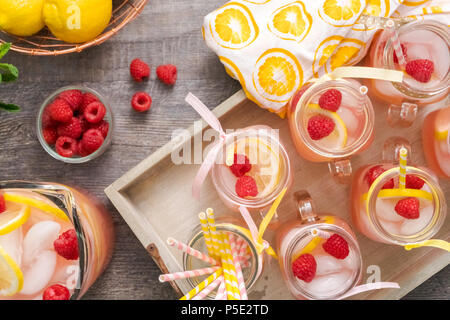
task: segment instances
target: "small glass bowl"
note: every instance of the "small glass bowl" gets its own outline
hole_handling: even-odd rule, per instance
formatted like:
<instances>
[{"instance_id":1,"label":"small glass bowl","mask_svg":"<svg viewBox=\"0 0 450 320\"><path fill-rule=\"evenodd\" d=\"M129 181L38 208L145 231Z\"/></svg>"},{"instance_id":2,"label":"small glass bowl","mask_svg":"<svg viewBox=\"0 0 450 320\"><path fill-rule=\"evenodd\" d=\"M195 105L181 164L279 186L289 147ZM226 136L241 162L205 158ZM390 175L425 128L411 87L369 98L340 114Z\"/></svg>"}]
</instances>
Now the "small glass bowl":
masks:
<instances>
[{"instance_id":1,"label":"small glass bowl","mask_svg":"<svg viewBox=\"0 0 450 320\"><path fill-rule=\"evenodd\" d=\"M40 142L45 151L51 156L56 159L64 162L74 164L85 163L98 157L104 153L111 143L114 128L114 124L112 110L106 98L93 89L80 85L69 86L63 87L50 94L41 105L37 118L37 135ZM59 155L52 146L49 145L45 140L42 133L43 128L42 123L42 116L46 107L61 93L68 90L79 90L84 93L88 92L96 96L106 109L104 120L109 123L109 127L108 134L100 148L88 156L82 157L74 157L70 158Z\"/></svg>"}]
</instances>

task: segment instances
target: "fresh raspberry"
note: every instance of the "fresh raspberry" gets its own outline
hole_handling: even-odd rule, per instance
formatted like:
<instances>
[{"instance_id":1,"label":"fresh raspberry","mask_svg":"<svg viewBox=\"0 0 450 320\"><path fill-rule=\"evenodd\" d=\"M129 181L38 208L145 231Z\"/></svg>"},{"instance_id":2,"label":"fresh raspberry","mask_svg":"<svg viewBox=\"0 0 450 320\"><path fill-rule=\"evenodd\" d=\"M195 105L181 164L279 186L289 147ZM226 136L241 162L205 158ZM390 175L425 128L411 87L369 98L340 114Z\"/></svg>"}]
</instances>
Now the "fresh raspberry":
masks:
<instances>
[{"instance_id":1,"label":"fresh raspberry","mask_svg":"<svg viewBox=\"0 0 450 320\"><path fill-rule=\"evenodd\" d=\"M61 124L57 127L57 132L58 136L65 136L70 137L74 139L77 139L81 136L82 132L82 127L81 123L79 119L75 117L73 117L71 121L67 123Z\"/></svg>"},{"instance_id":2,"label":"fresh raspberry","mask_svg":"<svg viewBox=\"0 0 450 320\"><path fill-rule=\"evenodd\" d=\"M70 298L70 293L67 287L57 284L47 287L43 294L43 300L69 300Z\"/></svg>"},{"instance_id":3,"label":"fresh raspberry","mask_svg":"<svg viewBox=\"0 0 450 320\"><path fill-rule=\"evenodd\" d=\"M337 234L333 234L330 238L328 238L326 242L322 245L324 250L331 255L338 259L344 259L348 256L349 252L349 247L347 242L344 238Z\"/></svg>"},{"instance_id":4,"label":"fresh raspberry","mask_svg":"<svg viewBox=\"0 0 450 320\"><path fill-rule=\"evenodd\" d=\"M130 73L134 80L138 82L141 82L144 78L148 78L150 75L150 68L146 63L139 59L135 59L131 62L130 67Z\"/></svg>"},{"instance_id":5,"label":"fresh raspberry","mask_svg":"<svg viewBox=\"0 0 450 320\"><path fill-rule=\"evenodd\" d=\"M79 256L79 252L77 235L75 229L70 229L59 236L53 243L55 251L61 256L68 260L77 260Z\"/></svg>"},{"instance_id":6,"label":"fresh raspberry","mask_svg":"<svg viewBox=\"0 0 450 320\"><path fill-rule=\"evenodd\" d=\"M2 193L0 193L0 214L6 211L6 203L4 197Z\"/></svg>"},{"instance_id":7,"label":"fresh raspberry","mask_svg":"<svg viewBox=\"0 0 450 320\"><path fill-rule=\"evenodd\" d=\"M168 65L164 65L158 66L158 67L156 71L158 78L164 83L168 85L174 85L177 79L177 67L171 64L166 64Z\"/></svg>"},{"instance_id":8,"label":"fresh raspberry","mask_svg":"<svg viewBox=\"0 0 450 320\"><path fill-rule=\"evenodd\" d=\"M82 114L78 116L78 118L80 122L82 133L83 133L89 129L90 127L94 125L95 124L92 124L88 123L83 114Z\"/></svg>"},{"instance_id":9,"label":"fresh raspberry","mask_svg":"<svg viewBox=\"0 0 450 320\"><path fill-rule=\"evenodd\" d=\"M90 123L98 123L103 120L104 117L106 113L106 109L104 105L100 102L93 102L86 107L83 114L85 119Z\"/></svg>"},{"instance_id":10,"label":"fresh raspberry","mask_svg":"<svg viewBox=\"0 0 450 320\"><path fill-rule=\"evenodd\" d=\"M405 58L406 60L407 58L407 47L403 44L401 44L401 47L403 54ZM399 62L396 52L394 50L393 59L394 63L398 64Z\"/></svg>"},{"instance_id":11,"label":"fresh raspberry","mask_svg":"<svg viewBox=\"0 0 450 320\"><path fill-rule=\"evenodd\" d=\"M87 106L93 102L98 102L99 100L95 95L89 92L87 92L83 94L83 100L79 110L82 115Z\"/></svg>"},{"instance_id":12,"label":"fresh raspberry","mask_svg":"<svg viewBox=\"0 0 450 320\"><path fill-rule=\"evenodd\" d=\"M308 283L312 281L315 276L317 267L317 264L315 259L313 255L312 255L308 253L300 255L294 262L293 261L292 268L293 274L298 278Z\"/></svg>"},{"instance_id":13,"label":"fresh raspberry","mask_svg":"<svg viewBox=\"0 0 450 320\"><path fill-rule=\"evenodd\" d=\"M308 124L307 129L310 136L313 140L319 140L325 137L326 137L334 131L335 125L334 121L330 118L322 115L315 115L308 120Z\"/></svg>"},{"instance_id":14,"label":"fresh raspberry","mask_svg":"<svg viewBox=\"0 0 450 320\"><path fill-rule=\"evenodd\" d=\"M42 135L45 141L50 145L54 145L55 144L58 137L57 129L54 127L47 127L42 130Z\"/></svg>"},{"instance_id":15,"label":"fresh raspberry","mask_svg":"<svg viewBox=\"0 0 450 320\"><path fill-rule=\"evenodd\" d=\"M418 177L413 175L406 175L406 188L413 189L422 189L425 183L425 181Z\"/></svg>"},{"instance_id":16,"label":"fresh raspberry","mask_svg":"<svg viewBox=\"0 0 450 320\"><path fill-rule=\"evenodd\" d=\"M83 140L79 140L77 146L77 154L81 157L85 157L91 154L91 152L86 151L83 146L82 141Z\"/></svg>"},{"instance_id":17,"label":"fresh raspberry","mask_svg":"<svg viewBox=\"0 0 450 320\"><path fill-rule=\"evenodd\" d=\"M247 156L235 153L234 156L234 162L230 167L231 170L236 177L241 177L251 170L252 166Z\"/></svg>"},{"instance_id":18,"label":"fresh raspberry","mask_svg":"<svg viewBox=\"0 0 450 320\"><path fill-rule=\"evenodd\" d=\"M134 94L132 98L131 104L133 109L138 112L144 112L150 109L151 108L152 100L151 96L149 95L145 92L139 92L135 94Z\"/></svg>"},{"instance_id":19,"label":"fresh raspberry","mask_svg":"<svg viewBox=\"0 0 450 320\"><path fill-rule=\"evenodd\" d=\"M83 94L81 91L77 90L69 90L62 92L58 97L64 100L70 105L73 111L77 111L80 107L83 101Z\"/></svg>"},{"instance_id":20,"label":"fresh raspberry","mask_svg":"<svg viewBox=\"0 0 450 320\"><path fill-rule=\"evenodd\" d=\"M434 63L431 61L427 59L416 59L418 60L413 60L408 62L406 65L406 72L415 79L420 82L425 83L429 82L434 71Z\"/></svg>"},{"instance_id":21,"label":"fresh raspberry","mask_svg":"<svg viewBox=\"0 0 450 320\"><path fill-rule=\"evenodd\" d=\"M88 129L83 135L81 142L82 148L85 152L92 153L96 151L96 150L100 148L104 141L103 135L102 134L100 130L94 129Z\"/></svg>"},{"instance_id":22,"label":"fresh raspberry","mask_svg":"<svg viewBox=\"0 0 450 320\"><path fill-rule=\"evenodd\" d=\"M70 137L60 136L57 140L55 146L56 152L60 155L64 157L70 158L77 154L77 141L74 139Z\"/></svg>"},{"instance_id":23,"label":"fresh raspberry","mask_svg":"<svg viewBox=\"0 0 450 320\"><path fill-rule=\"evenodd\" d=\"M407 219L415 219L419 218L420 214L420 203L418 199L413 197L408 197L410 198L405 198L399 201L398 202L395 207L395 211L401 216Z\"/></svg>"},{"instance_id":24,"label":"fresh raspberry","mask_svg":"<svg viewBox=\"0 0 450 320\"><path fill-rule=\"evenodd\" d=\"M65 123L70 122L73 116L73 112L70 106L65 100L58 98L52 102L48 108L49 108L50 115L53 120Z\"/></svg>"},{"instance_id":25,"label":"fresh raspberry","mask_svg":"<svg viewBox=\"0 0 450 320\"><path fill-rule=\"evenodd\" d=\"M235 186L235 190L238 196L243 198L248 196L255 197L258 193L258 191L257 186L255 181L252 177L248 176L241 176L237 181Z\"/></svg>"},{"instance_id":26,"label":"fresh raspberry","mask_svg":"<svg viewBox=\"0 0 450 320\"><path fill-rule=\"evenodd\" d=\"M341 104L342 100L342 95L340 91L336 89L329 89L324 94L323 93L319 99L319 106L323 109L329 110L335 112L338 110Z\"/></svg>"},{"instance_id":27,"label":"fresh raspberry","mask_svg":"<svg viewBox=\"0 0 450 320\"><path fill-rule=\"evenodd\" d=\"M383 169L381 165L377 165L379 166L375 166L368 170L368 171L365 176L365 179L370 187L373 183L382 173L386 171L387 170ZM387 182L386 182L382 188L383 189L390 189L394 188L394 180L392 179Z\"/></svg>"},{"instance_id":28,"label":"fresh raspberry","mask_svg":"<svg viewBox=\"0 0 450 320\"><path fill-rule=\"evenodd\" d=\"M101 122L94 124L90 124L89 127L91 129L98 129L102 134L104 138L106 138L108 134L109 128L109 124L107 121L103 120Z\"/></svg>"},{"instance_id":29,"label":"fresh raspberry","mask_svg":"<svg viewBox=\"0 0 450 320\"><path fill-rule=\"evenodd\" d=\"M42 125L44 128L51 127L56 127L59 123L59 122L52 119L50 114L50 110L47 106L47 108L45 108L42 114Z\"/></svg>"}]
</instances>

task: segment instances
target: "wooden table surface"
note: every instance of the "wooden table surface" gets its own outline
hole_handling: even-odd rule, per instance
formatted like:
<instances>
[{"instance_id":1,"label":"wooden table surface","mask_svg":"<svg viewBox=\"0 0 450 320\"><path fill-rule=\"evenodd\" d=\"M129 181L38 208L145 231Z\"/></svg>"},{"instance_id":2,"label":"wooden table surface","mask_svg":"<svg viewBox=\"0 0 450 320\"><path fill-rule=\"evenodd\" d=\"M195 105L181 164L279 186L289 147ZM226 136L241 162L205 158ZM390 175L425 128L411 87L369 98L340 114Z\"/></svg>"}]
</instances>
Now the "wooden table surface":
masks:
<instances>
[{"instance_id":1,"label":"wooden table surface","mask_svg":"<svg viewBox=\"0 0 450 320\"><path fill-rule=\"evenodd\" d=\"M52 181L81 186L100 198L109 209L114 219L116 232L116 248L110 266L86 294L85 299L175 299L171 286L158 282L159 270L116 210L108 200L102 190L164 144L169 141L173 130L188 127L199 116L183 102L187 92L193 92L212 109L241 88L239 84L227 76L214 53L207 48L202 39L200 28L205 15L223 4L225 0L150 0L143 13L108 42L80 53L54 57L32 57L11 53L6 56L4 60L17 66L20 71L19 82L0 86L0 99L22 105L23 111L17 114L0 113L0 180L21 179L35 181ZM80 83L99 91L109 97L116 121L113 143L103 156L86 164L76 165L65 164L50 157L41 147L36 137L35 118L41 103L49 94L60 87ZM406 299L450 299L450 267L447 267L410 293ZM137 84L130 79L128 68L131 60L138 57L151 64L153 74L148 82ZM159 64L174 63L178 68L178 81L172 89L156 80L155 69ZM149 92L154 100L151 111L145 114L138 114L130 108L131 95L140 90Z\"/></svg>"}]
</instances>

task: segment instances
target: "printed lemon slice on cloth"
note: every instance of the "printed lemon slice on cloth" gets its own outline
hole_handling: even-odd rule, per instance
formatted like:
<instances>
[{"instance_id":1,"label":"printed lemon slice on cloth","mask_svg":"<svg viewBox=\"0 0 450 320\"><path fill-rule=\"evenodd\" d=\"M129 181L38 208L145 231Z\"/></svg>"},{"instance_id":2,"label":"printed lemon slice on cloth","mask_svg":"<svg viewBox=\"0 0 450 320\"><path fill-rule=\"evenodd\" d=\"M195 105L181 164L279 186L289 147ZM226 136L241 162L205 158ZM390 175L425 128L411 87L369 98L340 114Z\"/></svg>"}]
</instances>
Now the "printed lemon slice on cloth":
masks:
<instances>
[{"instance_id":1,"label":"printed lemon slice on cloth","mask_svg":"<svg viewBox=\"0 0 450 320\"><path fill-rule=\"evenodd\" d=\"M337 49L337 50L332 56L330 60L331 69L332 71L337 68L342 66L345 65L351 64L352 60L354 60L354 58L358 56L360 49L354 46L342 46Z\"/></svg>"},{"instance_id":2,"label":"printed lemon slice on cloth","mask_svg":"<svg viewBox=\"0 0 450 320\"><path fill-rule=\"evenodd\" d=\"M12 259L4 249L0 245L0 296L9 296L13 295L21 290L23 285L23 274L16 262Z\"/></svg>"},{"instance_id":3,"label":"printed lemon slice on cloth","mask_svg":"<svg viewBox=\"0 0 450 320\"><path fill-rule=\"evenodd\" d=\"M0 235L3 235L13 231L22 225L27 221L30 216L31 211L29 206L17 204L11 202L7 202L6 207L6 211L0 214ZM6 199L6 195L4 200L9 201Z\"/></svg>"},{"instance_id":4,"label":"printed lemon slice on cloth","mask_svg":"<svg viewBox=\"0 0 450 320\"><path fill-rule=\"evenodd\" d=\"M53 215L60 219L65 221L69 221L67 215L60 209L44 202L39 200L27 197L21 195L6 193L4 195L5 200L8 201L36 208L45 212Z\"/></svg>"},{"instance_id":5,"label":"printed lemon slice on cloth","mask_svg":"<svg viewBox=\"0 0 450 320\"><path fill-rule=\"evenodd\" d=\"M431 201L433 200L433 195L429 192L423 190L415 189L408 189L404 188L406 189L383 189L378 193L377 197L380 198L386 199L391 198L396 198L413 197L418 198L422 200ZM365 201L369 198L368 193L364 193L361 198L363 200L361 201Z\"/></svg>"},{"instance_id":6,"label":"printed lemon slice on cloth","mask_svg":"<svg viewBox=\"0 0 450 320\"><path fill-rule=\"evenodd\" d=\"M234 49L240 49L246 47L255 40L259 33L257 25L249 9L240 3L230 2L214 12L215 16L212 18L210 24L210 31L217 44L225 48Z\"/></svg>"},{"instance_id":7,"label":"printed lemon slice on cloth","mask_svg":"<svg viewBox=\"0 0 450 320\"><path fill-rule=\"evenodd\" d=\"M268 195L277 187L281 174L281 165L279 153L274 150L275 146L270 146L268 142L260 138L249 137L238 140L236 144L235 152L239 154L244 154L249 158L252 168L247 174L247 175L252 177L256 182L258 190L257 198L262 198Z\"/></svg>"},{"instance_id":8,"label":"printed lemon slice on cloth","mask_svg":"<svg viewBox=\"0 0 450 320\"><path fill-rule=\"evenodd\" d=\"M331 134L317 141L320 146L325 148L334 150L343 148L346 146L348 137L347 129L345 124L341 117L335 112L320 108L320 105L310 103L308 107L311 115L319 114L331 118L335 124L335 128Z\"/></svg>"},{"instance_id":9,"label":"printed lemon slice on cloth","mask_svg":"<svg viewBox=\"0 0 450 320\"><path fill-rule=\"evenodd\" d=\"M296 57L286 50L279 48L274 49L270 49L263 54L256 62L255 70L253 73L253 83L259 95L272 102L287 102L291 97L297 88L301 87L303 83L303 71Z\"/></svg>"},{"instance_id":10,"label":"printed lemon slice on cloth","mask_svg":"<svg viewBox=\"0 0 450 320\"><path fill-rule=\"evenodd\" d=\"M319 8L319 15L321 19L330 24L337 27L347 27L352 25L354 20L356 20L361 13L365 8L362 4L360 0L327 0L323 2L323 6Z\"/></svg>"},{"instance_id":11,"label":"printed lemon slice on cloth","mask_svg":"<svg viewBox=\"0 0 450 320\"><path fill-rule=\"evenodd\" d=\"M288 40L302 41L308 34L311 28L312 22L312 18L301 1L297 1L280 8L273 13L269 23L269 30L277 36L283 39Z\"/></svg>"}]
</instances>

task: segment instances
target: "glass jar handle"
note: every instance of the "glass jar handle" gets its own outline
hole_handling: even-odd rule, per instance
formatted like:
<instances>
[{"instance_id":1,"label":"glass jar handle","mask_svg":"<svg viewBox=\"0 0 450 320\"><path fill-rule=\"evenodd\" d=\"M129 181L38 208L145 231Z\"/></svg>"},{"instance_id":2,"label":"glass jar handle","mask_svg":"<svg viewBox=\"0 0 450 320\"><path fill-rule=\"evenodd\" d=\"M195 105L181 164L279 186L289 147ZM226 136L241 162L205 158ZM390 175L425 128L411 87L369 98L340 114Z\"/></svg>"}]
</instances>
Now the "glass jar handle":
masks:
<instances>
[{"instance_id":1,"label":"glass jar handle","mask_svg":"<svg viewBox=\"0 0 450 320\"><path fill-rule=\"evenodd\" d=\"M342 159L338 160L334 160L328 163L329 170L333 177L336 181L342 184L346 184L350 183L351 178L352 174L352 167L351 163L349 159Z\"/></svg>"},{"instance_id":2,"label":"glass jar handle","mask_svg":"<svg viewBox=\"0 0 450 320\"><path fill-rule=\"evenodd\" d=\"M410 127L417 117L418 108L417 104L405 102L400 105L391 104L388 110L387 121L390 126L395 128L399 128L399 127L403 128Z\"/></svg>"},{"instance_id":3,"label":"glass jar handle","mask_svg":"<svg viewBox=\"0 0 450 320\"><path fill-rule=\"evenodd\" d=\"M383 147L382 158L383 162L396 163L399 161L399 157L400 149L403 147L407 149L409 157L411 157L411 146L408 140L404 138L398 137L391 137L386 140Z\"/></svg>"},{"instance_id":4,"label":"glass jar handle","mask_svg":"<svg viewBox=\"0 0 450 320\"><path fill-rule=\"evenodd\" d=\"M319 220L318 216L317 216L314 203L309 193L305 190L301 190L294 193L294 198L297 205L297 209L299 210L300 219L305 223L309 222L313 222Z\"/></svg>"}]
</instances>

